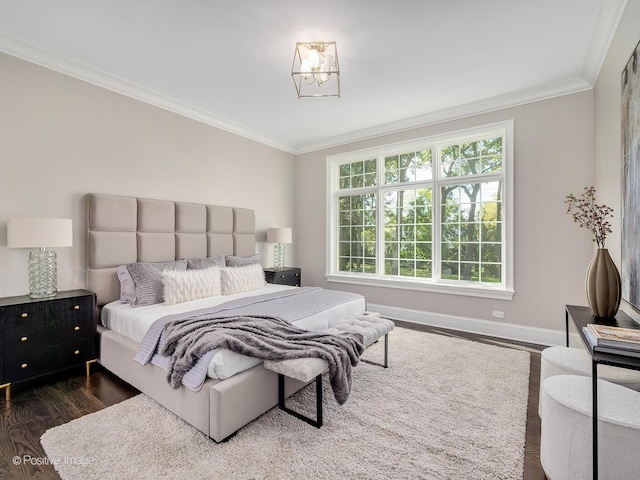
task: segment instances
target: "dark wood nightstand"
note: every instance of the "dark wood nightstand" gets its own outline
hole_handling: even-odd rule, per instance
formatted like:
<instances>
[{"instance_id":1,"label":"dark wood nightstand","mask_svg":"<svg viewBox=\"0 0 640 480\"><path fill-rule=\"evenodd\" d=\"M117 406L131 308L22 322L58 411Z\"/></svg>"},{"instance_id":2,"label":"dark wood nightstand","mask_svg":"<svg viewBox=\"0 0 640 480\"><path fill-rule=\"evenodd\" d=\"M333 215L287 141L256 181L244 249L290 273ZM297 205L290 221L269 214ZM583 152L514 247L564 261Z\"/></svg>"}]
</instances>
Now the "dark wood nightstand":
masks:
<instances>
[{"instance_id":1,"label":"dark wood nightstand","mask_svg":"<svg viewBox=\"0 0 640 480\"><path fill-rule=\"evenodd\" d=\"M272 268L265 268L264 271L266 280L268 283L285 285L296 286L301 286L301 269L293 267L285 267L284 269L280 270Z\"/></svg>"},{"instance_id":2,"label":"dark wood nightstand","mask_svg":"<svg viewBox=\"0 0 640 480\"><path fill-rule=\"evenodd\" d=\"M96 294L85 290L60 291L55 297L43 299L33 299L28 296L21 296L0 298L0 344L2 348L0 355L0 387L6 390L6 400L10 399L10 386L74 367L85 363L88 376L90 363L95 361L95 344L97 325Z\"/></svg>"}]
</instances>

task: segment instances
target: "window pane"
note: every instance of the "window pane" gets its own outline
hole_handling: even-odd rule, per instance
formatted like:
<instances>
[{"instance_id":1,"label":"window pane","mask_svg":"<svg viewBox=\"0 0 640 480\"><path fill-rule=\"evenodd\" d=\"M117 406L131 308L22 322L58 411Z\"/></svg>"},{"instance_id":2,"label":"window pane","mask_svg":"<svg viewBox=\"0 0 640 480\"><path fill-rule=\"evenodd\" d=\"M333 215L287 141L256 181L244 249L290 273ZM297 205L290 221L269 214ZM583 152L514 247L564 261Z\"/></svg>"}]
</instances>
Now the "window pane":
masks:
<instances>
[{"instance_id":1,"label":"window pane","mask_svg":"<svg viewBox=\"0 0 640 480\"><path fill-rule=\"evenodd\" d=\"M385 157L385 183L394 183L398 182L398 156Z\"/></svg>"},{"instance_id":2,"label":"window pane","mask_svg":"<svg viewBox=\"0 0 640 480\"><path fill-rule=\"evenodd\" d=\"M431 225L422 225L418 224L420 225L416 225L416 240L419 241L432 241L432 229Z\"/></svg>"},{"instance_id":3,"label":"window pane","mask_svg":"<svg viewBox=\"0 0 640 480\"><path fill-rule=\"evenodd\" d=\"M385 240L386 242L397 241L398 239L398 227L396 226L389 226L385 227Z\"/></svg>"},{"instance_id":4,"label":"window pane","mask_svg":"<svg viewBox=\"0 0 640 480\"><path fill-rule=\"evenodd\" d=\"M428 149L391 156L385 158L385 183L390 184L432 180L433 176L432 165L432 150Z\"/></svg>"},{"instance_id":5,"label":"window pane","mask_svg":"<svg viewBox=\"0 0 640 480\"><path fill-rule=\"evenodd\" d=\"M417 277L422 278L432 278L432 263L429 261L416 261L416 268L415 272Z\"/></svg>"},{"instance_id":6,"label":"window pane","mask_svg":"<svg viewBox=\"0 0 640 480\"><path fill-rule=\"evenodd\" d=\"M377 163L375 159L370 160L360 161L339 165L339 188L344 189L377 186Z\"/></svg>"},{"instance_id":7,"label":"window pane","mask_svg":"<svg viewBox=\"0 0 640 480\"><path fill-rule=\"evenodd\" d=\"M390 275L395 276L399 275L399 262L396 260L386 260L385 263L385 275Z\"/></svg>"},{"instance_id":8,"label":"window pane","mask_svg":"<svg viewBox=\"0 0 640 480\"><path fill-rule=\"evenodd\" d=\"M443 278L457 279L461 281L484 282L500 282L502 238L501 230L502 206L502 181L441 186L443 202L441 209L443 221L441 229L441 265ZM485 147L480 141L473 144L465 144L457 146L462 156ZM485 280L480 272L488 272Z\"/></svg>"},{"instance_id":9,"label":"window pane","mask_svg":"<svg viewBox=\"0 0 640 480\"><path fill-rule=\"evenodd\" d=\"M482 243L481 246L481 259L483 263L492 263L490 262L501 263L501 244L494 244Z\"/></svg>"},{"instance_id":10,"label":"window pane","mask_svg":"<svg viewBox=\"0 0 640 480\"><path fill-rule=\"evenodd\" d=\"M375 274L376 272L376 263L375 258L371 259L370 258L366 258L364 262L364 272L367 273Z\"/></svg>"},{"instance_id":11,"label":"window pane","mask_svg":"<svg viewBox=\"0 0 640 480\"><path fill-rule=\"evenodd\" d=\"M376 194L338 196L339 238L338 253L339 251L338 271L360 273L375 273L375 264L377 252L376 201Z\"/></svg>"},{"instance_id":12,"label":"window pane","mask_svg":"<svg viewBox=\"0 0 640 480\"><path fill-rule=\"evenodd\" d=\"M432 274L431 262L432 256L432 227L430 223L423 223L428 219L432 219L432 189L405 189L385 193L385 247L384 251L385 261L385 275L411 277L430 278ZM421 260L420 269L416 264L417 259Z\"/></svg>"},{"instance_id":13,"label":"window pane","mask_svg":"<svg viewBox=\"0 0 640 480\"><path fill-rule=\"evenodd\" d=\"M483 265L481 270L482 274L481 281L491 283L501 283L501 270L500 265L496 264L492 265Z\"/></svg>"},{"instance_id":14,"label":"window pane","mask_svg":"<svg viewBox=\"0 0 640 480\"><path fill-rule=\"evenodd\" d=\"M400 276L404 276L415 277L415 265L413 260L409 261L405 260L401 260L400 263Z\"/></svg>"},{"instance_id":15,"label":"window pane","mask_svg":"<svg viewBox=\"0 0 640 480\"><path fill-rule=\"evenodd\" d=\"M484 139L458 144L454 144L445 146L440 149L441 163L441 175L444 177L452 177L502 172L503 151L502 150L502 137Z\"/></svg>"}]
</instances>

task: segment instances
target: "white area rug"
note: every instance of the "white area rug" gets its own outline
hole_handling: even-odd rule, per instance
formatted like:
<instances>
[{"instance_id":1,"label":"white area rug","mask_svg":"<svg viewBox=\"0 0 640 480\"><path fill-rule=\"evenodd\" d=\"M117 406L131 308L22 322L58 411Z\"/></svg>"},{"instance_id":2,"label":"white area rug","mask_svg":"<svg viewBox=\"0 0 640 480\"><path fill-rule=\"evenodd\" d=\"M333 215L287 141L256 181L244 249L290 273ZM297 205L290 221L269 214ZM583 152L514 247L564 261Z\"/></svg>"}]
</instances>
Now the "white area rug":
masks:
<instances>
[{"instance_id":1,"label":"white area rug","mask_svg":"<svg viewBox=\"0 0 640 480\"><path fill-rule=\"evenodd\" d=\"M355 369L352 393L347 403L339 408L328 387L325 391L324 427L317 429L275 408L242 429L226 443L217 444L145 396L141 395L47 431L40 440L50 459L58 459L57 469L63 480L86 479L302 479L306 478L329 479L523 479L523 473L529 367L529 353L453 338L396 328L390 335L390 365L388 369L363 363ZM315 417L314 387L313 383L287 401L289 407L308 410ZM367 350L363 358L382 359L382 341Z\"/></svg>"}]
</instances>

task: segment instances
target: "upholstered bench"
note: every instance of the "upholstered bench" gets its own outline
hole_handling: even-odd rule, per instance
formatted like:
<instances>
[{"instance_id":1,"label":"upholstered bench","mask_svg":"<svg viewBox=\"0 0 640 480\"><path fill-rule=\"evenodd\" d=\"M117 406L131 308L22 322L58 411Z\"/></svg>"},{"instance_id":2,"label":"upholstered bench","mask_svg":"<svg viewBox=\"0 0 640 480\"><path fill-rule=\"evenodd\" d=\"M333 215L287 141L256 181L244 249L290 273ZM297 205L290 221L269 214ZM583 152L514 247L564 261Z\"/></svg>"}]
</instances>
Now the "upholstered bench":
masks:
<instances>
[{"instance_id":1,"label":"upholstered bench","mask_svg":"<svg viewBox=\"0 0 640 480\"><path fill-rule=\"evenodd\" d=\"M541 391L543 395L540 453L541 464L547 477L554 480L591 479L593 474L592 425L592 379L585 376L571 375L557 375L548 378L543 382ZM615 480L637 480L640 467L638 456L640 449L640 393L625 387L602 380L598 380L598 456L599 478Z\"/></svg>"},{"instance_id":2,"label":"upholstered bench","mask_svg":"<svg viewBox=\"0 0 640 480\"><path fill-rule=\"evenodd\" d=\"M545 400L542 387L545 380L550 377L558 375L576 375L590 377L592 368L591 359L586 351L581 348L572 348L560 346L548 347L542 351L541 360L540 388L539 399L539 415L542 419L542 405ZM598 377L602 380L618 384L636 391L640 391L640 371L603 365L598 370Z\"/></svg>"},{"instance_id":3,"label":"upholstered bench","mask_svg":"<svg viewBox=\"0 0 640 480\"><path fill-rule=\"evenodd\" d=\"M299 359L277 360L265 360L264 368L278 373L278 400L280 409L318 428L323 425L322 408L322 375L328 371L328 364L325 360L317 358L303 358ZM384 362L378 365L388 368L388 334L395 326L391 320L381 318L378 312L365 312L364 314L347 320L323 332L332 334L349 333L357 335L366 348L384 336L385 340L384 349ZM286 407L285 403L284 382L286 376L307 383L315 378L316 388L316 421Z\"/></svg>"}]
</instances>

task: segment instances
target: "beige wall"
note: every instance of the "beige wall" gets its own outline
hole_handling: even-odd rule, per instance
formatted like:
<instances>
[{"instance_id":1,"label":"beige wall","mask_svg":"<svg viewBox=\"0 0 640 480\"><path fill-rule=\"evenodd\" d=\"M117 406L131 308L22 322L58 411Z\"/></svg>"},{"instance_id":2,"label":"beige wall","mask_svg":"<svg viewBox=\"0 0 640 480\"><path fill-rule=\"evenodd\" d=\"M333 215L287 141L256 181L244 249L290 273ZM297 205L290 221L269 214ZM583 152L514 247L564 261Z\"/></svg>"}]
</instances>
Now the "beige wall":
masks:
<instances>
[{"instance_id":1,"label":"beige wall","mask_svg":"<svg viewBox=\"0 0 640 480\"><path fill-rule=\"evenodd\" d=\"M405 132L298 156L295 164L296 196L297 201L295 242L304 283L361 293L373 304L404 308L442 315L503 322L509 324L559 330L564 330L564 304L587 304L584 289L584 275L592 253L590 236L578 228L565 213L564 197L571 192L580 192L584 186L593 184L594 161L593 156L593 94L588 91ZM368 287L325 282L326 193L324 180L326 157L330 155L509 119L514 119L515 155L515 293L513 301L505 301L377 287ZM493 309L506 312L503 321L491 317Z\"/></svg>"},{"instance_id":2,"label":"beige wall","mask_svg":"<svg viewBox=\"0 0 640 480\"><path fill-rule=\"evenodd\" d=\"M74 219L74 247L59 250L59 289L85 287L83 196L87 191L249 207L257 210L258 241L265 241L264 229L271 226L294 226L294 245L287 248L287 263L302 266L305 284L355 291L366 295L370 303L437 314L559 330L563 328L563 308L566 303L585 304L583 277L593 249L589 236L565 216L564 196L596 182L600 199L619 208L620 187L619 74L639 38L635 26L640 16L640 0L630 0L595 90L520 106L293 157L283 152L0 53L0 235L0 297L27 293L26 250L6 249L6 219L11 216L54 216ZM330 155L513 118L515 122L515 290L513 302L376 287L360 287L325 282L325 158ZM619 263L619 235L617 231L607 244ZM272 254L263 243L258 248L265 256L264 264L270 264ZM493 309L506 312L503 321L491 317Z\"/></svg>"},{"instance_id":3,"label":"beige wall","mask_svg":"<svg viewBox=\"0 0 640 480\"><path fill-rule=\"evenodd\" d=\"M606 244L616 264L620 269L621 251L622 163L621 136L621 74L640 39L640 0L629 0L602 68L594 90L595 104L595 183L597 190L597 201L613 207L615 216L612 222L614 233L607 240ZM623 304L623 310L632 313L628 306Z\"/></svg>"},{"instance_id":4,"label":"beige wall","mask_svg":"<svg viewBox=\"0 0 640 480\"><path fill-rule=\"evenodd\" d=\"M12 57L0 53L0 269L0 296L22 295L28 292L27 265L28 250L6 248L6 219L13 216L36 216L72 218L74 223L73 248L58 248L58 290L85 288L84 217L84 194L93 192L255 208L259 243L266 240L265 229L272 226L293 226L293 156L278 150ZM264 244L258 244L259 251L265 255L264 264L270 265L271 253ZM288 248L288 264L293 263L294 249Z\"/></svg>"}]
</instances>

